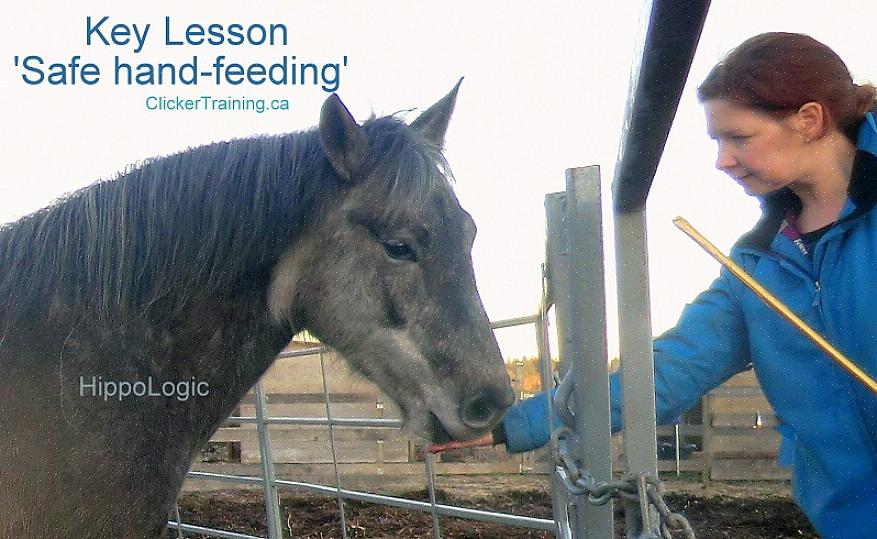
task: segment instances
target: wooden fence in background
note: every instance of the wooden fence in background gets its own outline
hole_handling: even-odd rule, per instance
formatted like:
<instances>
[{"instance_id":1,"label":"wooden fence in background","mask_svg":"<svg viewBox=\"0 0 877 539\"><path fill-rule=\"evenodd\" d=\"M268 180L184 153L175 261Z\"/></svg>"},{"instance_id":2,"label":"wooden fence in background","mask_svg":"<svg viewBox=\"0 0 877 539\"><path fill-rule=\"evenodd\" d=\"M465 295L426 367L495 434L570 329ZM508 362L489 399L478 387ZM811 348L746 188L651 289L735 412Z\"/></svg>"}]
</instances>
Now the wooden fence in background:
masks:
<instances>
[{"instance_id":1,"label":"wooden fence in background","mask_svg":"<svg viewBox=\"0 0 877 539\"><path fill-rule=\"evenodd\" d=\"M706 480L785 480L790 474L776 465L779 436L774 429L776 420L751 371L736 376L703 398L700 408L687 413L678 428L679 438L685 450L679 463L674 459L675 428L659 427L660 471L698 473ZM345 486L370 485L376 481L403 482L407 479L415 483L422 480L424 471L420 448L399 430L334 427L335 454ZM326 409L319 355L278 360L262 380L270 416L326 417ZM277 478L329 484L334 483L334 468L328 428L323 426L272 425L270 433ZM374 385L351 373L337 356L329 352L325 356L332 417L399 418L399 410ZM247 423L221 427L193 464L192 470L257 476L260 472L258 440L254 424ZM549 457L545 450L521 455L509 455L501 448L484 448L442 455L435 467L437 474L544 473L552 469ZM237 416L255 416L252 397L248 395L242 402ZM221 484L200 481L187 483L186 490L224 488ZM621 464L621 437L617 435L613 439L616 467ZM310 344L292 344L290 350L314 346Z\"/></svg>"}]
</instances>

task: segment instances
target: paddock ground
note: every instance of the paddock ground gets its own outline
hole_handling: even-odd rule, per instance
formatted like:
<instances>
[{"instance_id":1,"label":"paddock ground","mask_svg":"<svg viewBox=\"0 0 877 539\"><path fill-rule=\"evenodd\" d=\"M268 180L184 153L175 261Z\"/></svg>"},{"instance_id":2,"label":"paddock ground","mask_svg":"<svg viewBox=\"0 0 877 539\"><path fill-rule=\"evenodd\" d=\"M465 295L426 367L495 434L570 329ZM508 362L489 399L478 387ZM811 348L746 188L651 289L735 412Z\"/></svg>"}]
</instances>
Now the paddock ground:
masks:
<instances>
[{"instance_id":1,"label":"paddock ground","mask_svg":"<svg viewBox=\"0 0 877 539\"><path fill-rule=\"evenodd\" d=\"M674 476L665 477L666 497L672 509L683 513L692 524L699 539L728 538L751 539L818 538L793 502L787 482L712 482L705 484L697 478L678 478ZM437 495L440 503L546 518L550 518L551 507L545 475L514 475L441 476L437 478ZM261 492L252 490L187 493L181 499L181 514L184 522L265 536L266 532L264 504ZM431 515L421 512L353 502L345 502L349 538L417 538L432 539ZM285 537L312 539L341 538L337 500L324 496L291 492L281 492L281 513L286 522ZM546 532L514 528L488 523L439 517L444 538L511 539L552 537ZM366 491L429 500L424 487L414 488L410 484L395 486L386 482ZM624 537L620 523L617 537Z\"/></svg>"}]
</instances>

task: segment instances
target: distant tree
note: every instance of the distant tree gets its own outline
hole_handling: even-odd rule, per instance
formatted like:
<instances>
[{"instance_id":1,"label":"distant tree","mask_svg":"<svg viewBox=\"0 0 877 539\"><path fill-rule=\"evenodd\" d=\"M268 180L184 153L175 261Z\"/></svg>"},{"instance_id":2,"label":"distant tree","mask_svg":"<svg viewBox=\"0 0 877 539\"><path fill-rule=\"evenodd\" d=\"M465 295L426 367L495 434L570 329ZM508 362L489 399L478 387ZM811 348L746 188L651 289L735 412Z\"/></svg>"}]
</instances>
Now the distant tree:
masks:
<instances>
[{"instance_id":1,"label":"distant tree","mask_svg":"<svg viewBox=\"0 0 877 539\"><path fill-rule=\"evenodd\" d=\"M506 362L506 368L513 385L517 392L521 392L528 396L542 391L541 377L538 357L524 357L520 358L513 358ZM618 369L620 365L620 361L618 357L614 357L609 361L608 368L609 372L613 372ZM557 372L559 365L559 359L553 358L552 360L554 372Z\"/></svg>"}]
</instances>

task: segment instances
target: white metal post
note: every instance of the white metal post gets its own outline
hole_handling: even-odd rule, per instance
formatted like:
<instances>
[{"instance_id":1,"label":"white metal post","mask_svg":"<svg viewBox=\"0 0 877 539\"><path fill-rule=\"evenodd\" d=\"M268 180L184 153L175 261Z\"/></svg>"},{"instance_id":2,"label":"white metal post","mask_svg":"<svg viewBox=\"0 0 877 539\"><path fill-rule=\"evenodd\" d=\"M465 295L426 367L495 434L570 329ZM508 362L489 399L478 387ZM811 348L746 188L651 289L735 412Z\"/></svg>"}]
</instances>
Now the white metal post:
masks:
<instances>
[{"instance_id":1,"label":"white metal post","mask_svg":"<svg viewBox=\"0 0 877 539\"><path fill-rule=\"evenodd\" d=\"M620 349L623 403L624 433L624 450L627 473L657 475L655 393L648 277L648 263L645 218L644 210L615 214L615 226ZM631 537L658 537L648 524L643 528L639 504L630 502L626 504L626 527Z\"/></svg>"},{"instance_id":2,"label":"white metal post","mask_svg":"<svg viewBox=\"0 0 877 539\"><path fill-rule=\"evenodd\" d=\"M267 402L261 386L261 382L257 382L254 388L255 406L257 431L259 439L260 454L262 470L262 479L265 497L268 533L269 539L282 539L282 530L280 522L279 496L275 481L273 457L271 449L266 410Z\"/></svg>"},{"instance_id":3,"label":"white metal post","mask_svg":"<svg viewBox=\"0 0 877 539\"><path fill-rule=\"evenodd\" d=\"M606 336L606 306L604 278L601 193L599 167L567 169L566 178L566 192L560 197L564 201L558 206L556 194L546 198L546 211L554 214L550 219L557 219L556 210L561 209L562 224L549 224L549 230L563 235L562 239L549 240L549 268L557 311L560 356L574 377L575 429L578 436L580 465L598 482L611 481L611 459L607 345ZM611 539L613 535L612 502L599 506L594 506L581 499L577 505L573 537L591 539Z\"/></svg>"}]
</instances>

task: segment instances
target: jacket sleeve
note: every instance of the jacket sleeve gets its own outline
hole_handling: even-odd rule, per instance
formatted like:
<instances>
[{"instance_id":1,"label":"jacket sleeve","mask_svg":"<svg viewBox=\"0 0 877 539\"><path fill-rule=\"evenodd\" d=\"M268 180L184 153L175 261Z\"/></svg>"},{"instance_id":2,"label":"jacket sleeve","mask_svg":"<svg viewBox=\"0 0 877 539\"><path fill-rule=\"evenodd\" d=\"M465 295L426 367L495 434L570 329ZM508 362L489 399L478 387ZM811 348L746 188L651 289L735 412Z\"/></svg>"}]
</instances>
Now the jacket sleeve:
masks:
<instances>
[{"instance_id":1,"label":"jacket sleeve","mask_svg":"<svg viewBox=\"0 0 877 539\"><path fill-rule=\"evenodd\" d=\"M658 425L669 424L696 404L699 398L737 373L750 367L751 361L747 326L740 306L740 294L749 293L735 277L724 269L721 274L706 291L702 293L690 304L686 306L676 326L654 340L656 408L657 421ZM620 407L623 396L618 382L612 397L613 411L613 427L618 430L622 427Z\"/></svg>"},{"instance_id":2,"label":"jacket sleeve","mask_svg":"<svg viewBox=\"0 0 877 539\"><path fill-rule=\"evenodd\" d=\"M534 450L546 444L550 438L551 426L562 425L561 421L555 411L552 424L548 422L549 404L549 397L553 399L554 391L540 393L528 399L518 402L508 410L502 421L505 433L505 443L508 452L516 453Z\"/></svg>"},{"instance_id":3,"label":"jacket sleeve","mask_svg":"<svg viewBox=\"0 0 877 539\"><path fill-rule=\"evenodd\" d=\"M749 365L749 352L745 324L732 282L735 278L723 270L722 275L704 292L685 308L676 326L654 340L656 411L658 424L671 424L683 413L695 405L700 397ZM533 450L547 443L550 438L548 415L548 393L544 392L511 406L503 420L507 450L514 453ZM610 391L612 431L617 432L623 428L621 374L620 370L610 375ZM553 425L562 424L555 412Z\"/></svg>"}]
</instances>

